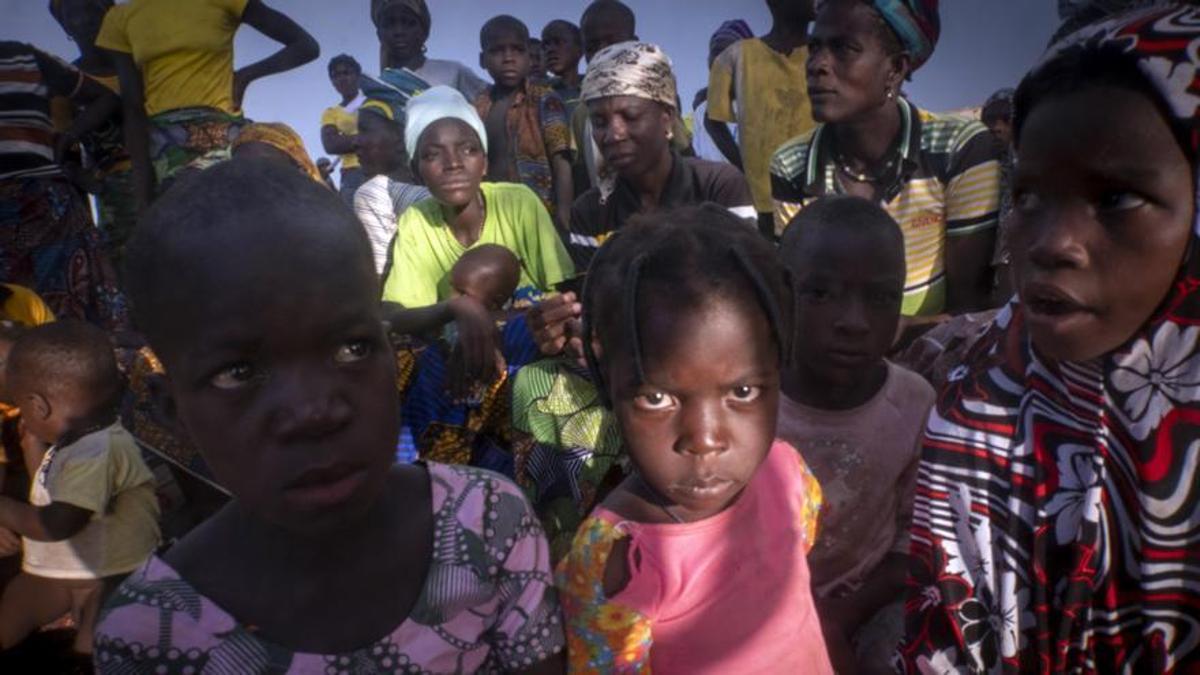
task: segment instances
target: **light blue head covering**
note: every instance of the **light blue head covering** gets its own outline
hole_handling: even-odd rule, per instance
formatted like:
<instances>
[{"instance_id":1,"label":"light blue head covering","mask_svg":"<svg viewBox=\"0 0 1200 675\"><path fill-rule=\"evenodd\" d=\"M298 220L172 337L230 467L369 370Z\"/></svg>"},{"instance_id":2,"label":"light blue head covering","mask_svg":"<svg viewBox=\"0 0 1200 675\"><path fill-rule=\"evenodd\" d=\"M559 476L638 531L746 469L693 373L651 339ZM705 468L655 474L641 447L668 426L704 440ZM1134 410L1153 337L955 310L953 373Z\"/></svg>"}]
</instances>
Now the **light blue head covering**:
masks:
<instances>
[{"instance_id":1,"label":"light blue head covering","mask_svg":"<svg viewBox=\"0 0 1200 675\"><path fill-rule=\"evenodd\" d=\"M440 120L450 118L461 120L473 129L479 137L483 150L487 153L487 136L484 124L474 106L469 103L457 89L443 85L432 87L409 100L406 107L405 143L410 152L415 158L417 151L417 144L423 132L431 125Z\"/></svg>"}]
</instances>

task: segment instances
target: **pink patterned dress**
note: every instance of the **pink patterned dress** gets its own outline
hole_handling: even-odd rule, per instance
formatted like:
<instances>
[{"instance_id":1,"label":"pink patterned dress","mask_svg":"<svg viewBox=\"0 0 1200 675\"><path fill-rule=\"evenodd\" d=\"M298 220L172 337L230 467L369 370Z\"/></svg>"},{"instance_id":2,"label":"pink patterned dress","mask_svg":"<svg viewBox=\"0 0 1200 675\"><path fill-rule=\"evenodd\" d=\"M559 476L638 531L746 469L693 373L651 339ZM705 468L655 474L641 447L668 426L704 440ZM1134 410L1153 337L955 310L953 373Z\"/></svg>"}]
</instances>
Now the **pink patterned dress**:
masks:
<instances>
[{"instance_id":1,"label":"pink patterned dress","mask_svg":"<svg viewBox=\"0 0 1200 675\"><path fill-rule=\"evenodd\" d=\"M407 618L383 639L353 651L339 654L300 653L266 641L190 585L162 559L154 557L122 584L105 606L97 628L94 660L98 673L389 673L446 673L510 671L531 666L563 650L563 630L549 566L548 549L540 524L517 486L497 475L477 468L429 463L435 524L434 557L419 600Z\"/></svg>"}]
</instances>

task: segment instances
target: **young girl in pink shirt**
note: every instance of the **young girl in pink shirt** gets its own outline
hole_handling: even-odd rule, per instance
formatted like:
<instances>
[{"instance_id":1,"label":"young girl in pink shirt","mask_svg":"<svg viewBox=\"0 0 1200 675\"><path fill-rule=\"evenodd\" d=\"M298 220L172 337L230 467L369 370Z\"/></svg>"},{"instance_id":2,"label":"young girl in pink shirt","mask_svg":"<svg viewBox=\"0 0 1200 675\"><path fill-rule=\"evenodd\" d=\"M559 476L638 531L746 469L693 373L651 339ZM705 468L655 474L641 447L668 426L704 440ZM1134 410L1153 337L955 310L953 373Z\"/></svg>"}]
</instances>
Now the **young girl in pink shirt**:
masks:
<instances>
[{"instance_id":1,"label":"young girl in pink shirt","mask_svg":"<svg viewBox=\"0 0 1200 675\"><path fill-rule=\"evenodd\" d=\"M679 209L627 227L602 248L591 266L584 294L584 343L600 396L617 417L633 471L584 521L557 575L567 626L571 672L783 672L832 673L811 594L806 555L814 540L821 491L796 450L775 438L780 368L787 354L788 304L782 273L768 244L735 217L710 207Z\"/></svg>"}]
</instances>

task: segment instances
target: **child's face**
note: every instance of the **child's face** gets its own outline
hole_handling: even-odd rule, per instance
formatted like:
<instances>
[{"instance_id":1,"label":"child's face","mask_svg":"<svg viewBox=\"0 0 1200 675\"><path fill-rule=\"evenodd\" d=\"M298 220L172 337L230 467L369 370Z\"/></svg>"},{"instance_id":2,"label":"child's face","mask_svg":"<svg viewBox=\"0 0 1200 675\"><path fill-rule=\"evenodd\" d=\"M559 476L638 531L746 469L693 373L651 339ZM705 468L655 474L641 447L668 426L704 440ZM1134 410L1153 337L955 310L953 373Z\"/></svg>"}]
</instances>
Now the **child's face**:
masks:
<instances>
[{"instance_id":1,"label":"child's face","mask_svg":"<svg viewBox=\"0 0 1200 675\"><path fill-rule=\"evenodd\" d=\"M364 514L380 492L393 459L399 424L394 357L388 345L379 315L378 289L365 265L333 264L321 248L345 252L346 247L325 239L309 238L293 258L284 263L267 243L235 236L234 253L225 256L207 251L221 265L201 270L190 286L179 293L188 297L187 310L172 318L170 333L154 346L165 363L179 420L189 437L197 444L218 479L253 515L300 534L328 533ZM200 289L239 289L223 293L205 293Z\"/></svg>"},{"instance_id":2,"label":"child's face","mask_svg":"<svg viewBox=\"0 0 1200 675\"><path fill-rule=\"evenodd\" d=\"M416 13L398 3L394 3L385 10L379 18L377 29L377 37L388 52L393 63L405 63L421 55L424 46L428 36Z\"/></svg>"},{"instance_id":3,"label":"child's face","mask_svg":"<svg viewBox=\"0 0 1200 675\"><path fill-rule=\"evenodd\" d=\"M612 45L637 39L632 27L615 12L597 12L582 22L581 29L585 50L586 57L589 62L600 50Z\"/></svg>"},{"instance_id":4,"label":"child's face","mask_svg":"<svg viewBox=\"0 0 1200 675\"><path fill-rule=\"evenodd\" d=\"M445 205L453 207L462 207L470 203L478 194L480 184L487 170L487 158L477 134L470 126L458 119L446 118L433 123L422 133L418 143L418 169L424 183L436 200Z\"/></svg>"},{"instance_id":5,"label":"child's face","mask_svg":"<svg viewBox=\"0 0 1200 675\"><path fill-rule=\"evenodd\" d=\"M338 63L330 72L330 78L331 82L340 95L347 99L356 96L359 90L359 85L360 73L351 65L347 63Z\"/></svg>"},{"instance_id":6,"label":"child's face","mask_svg":"<svg viewBox=\"0 0 1200 675\"><path fill-rule=\"evenodd\" d=\"M543 77L546 71L544 53L544 48L541 40L537 38L530 38L528 42L529 46L530 68L530 73L536 77Z\"/></svg>"},{"instance_id":7,"label":"child's face","mask_svg":"<svg viewBox=\"0 0 1200 675\"><path fill-rule=\"evenodd\" d=\"M497 85L508 88L518 87L528 76L532 67L528 38L520 35L516 31L506 30L497 30L492 32L480 57L480 66L488 72Z\"/></svg>"},{"instance_id":8,"label":"child's face","mask_svg":"<svg viewBox=\"0 0 1200 675\"><path fill-rule=\"evenodd\" d=\"M505 271L493 268L466 270L457 266L452 273L451 284L456 294L470 297L478 301L491 311L500 311L512 297L513 291L506 282L507 275Z\"/></svg>"},{"instance_id":9,"label":"child's face","mask_svg":"<svg viewBox=\"0 0 1200 675\"><path fill-rule=\"evenodd\" d=\"M542 36L546 70L560 77L568 73L577 72L579 62L582 57L582 50L576 43L568 29L556 25L543 32Z\"/></svg>"},{"instance_id":10,"label":"child's face","mask_svg":"<svg viewBox=\"0 0 1200 675\"><path fill-rule=\"evenodd\" d=\"M601 340L604 372L629 455L646 483L693 521L716 514L727 507L749 481L768 452L774 437L779 391L778 356L767 321L755 304L714 298L704 310L664 306L664 311L649 312L640 327L645 381L639 385L628 349L610 350L611 340Z\"/></svg>"},{"instance_id":11,"label":"child's face","mask_svg":"<svg viewBox=\"0 0 1200 675\"><path fill-rule=\"evenodd\" d=\"M783 261L792 273L796 297L796 351L799 370L829 384L848 385L870 376L893 342L900 317L905 279L903 253L881 242L880 237L862 236L840 227L826 226L803 243L790 260Z\"/></svg>"},{"instance_id":12,"label":"child's face","mask_svg":"<svg viewBox=\"0 0 1200 675\"><path fill-rule=\"evenodd\" d=\"M1097 358L1125 343L1150 317L1167 295L1182 263L1194 217L1194 182L1192 168L1162 115L1147 96L1121 88L1099 86L1047 98L1032 109L1022 128L1013 191L1015 204L1009 236L1014 281L1033 342L1044 357L1076 361Z\"/></svg>"}]
</instances>

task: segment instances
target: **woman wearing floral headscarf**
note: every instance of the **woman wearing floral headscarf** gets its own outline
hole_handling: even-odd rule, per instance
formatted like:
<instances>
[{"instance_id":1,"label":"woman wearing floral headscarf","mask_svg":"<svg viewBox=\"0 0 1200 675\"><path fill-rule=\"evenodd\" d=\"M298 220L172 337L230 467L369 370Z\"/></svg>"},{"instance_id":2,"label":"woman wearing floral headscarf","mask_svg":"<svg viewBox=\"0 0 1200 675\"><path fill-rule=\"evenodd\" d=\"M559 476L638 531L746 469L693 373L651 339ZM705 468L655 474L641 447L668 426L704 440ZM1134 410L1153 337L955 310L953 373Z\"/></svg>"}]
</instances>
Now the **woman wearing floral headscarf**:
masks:
<instances>
[{"instance_id":1,"label":"woman wearing floral headscarf","mask_svg":"<svg viewBox=\"0 0 1200 675\"><path fill-rule=\"evenodd\" d=\"M670 60L660 48L650 43L624 42L603 49L590 60L580 96L590 111L594 139L607 165L593 188L576 199L572 212L568 247L578 267L584 268L599 245L636 213L708 201L723 205L743 217L754 218L748 187L740 172L726 164L682 157L671 145L677 109L676 83Z\"/></svg>"},{"instance_id":2,"label":"woman wearing floral headscarf","mask_svg":"<svg viewBox=\"0 0 1200 675\"><path fill-rule=\"evenodd\" d=\"M908 316L927 316L976 310L987 306L992 285L991 265L999 200L1000 169L991 137L981 124L956 117L933 115L905 100L900 85L932 55L940 30L937 0L828 0L821 5L808 46L807 83L816 129L779 147L770 166L777 234L807 205L827 194L850 194L878 202L898 221L905 236L907 275L902 313Z\"/></svg>"},{"instance_id":3,"label":"woman wearing floral headscarf","mask_svg":"<svg viewBox=\"0 0 1200 675\"><path fill-rule=\"evenodd\" d=\"M1200 225L1196 215L1196 165L1200 134L1198 59L1200 7L1174 4L1127 14L1064 38L1022 83L1015 98L1015 207L1009 232L1016 297L954 372L927 424L911 533L913 561L902 659L909 672L1196 672L1200 664L1200 492L1197 488L1200 436Z\"/></svg>"}]
</instances>

